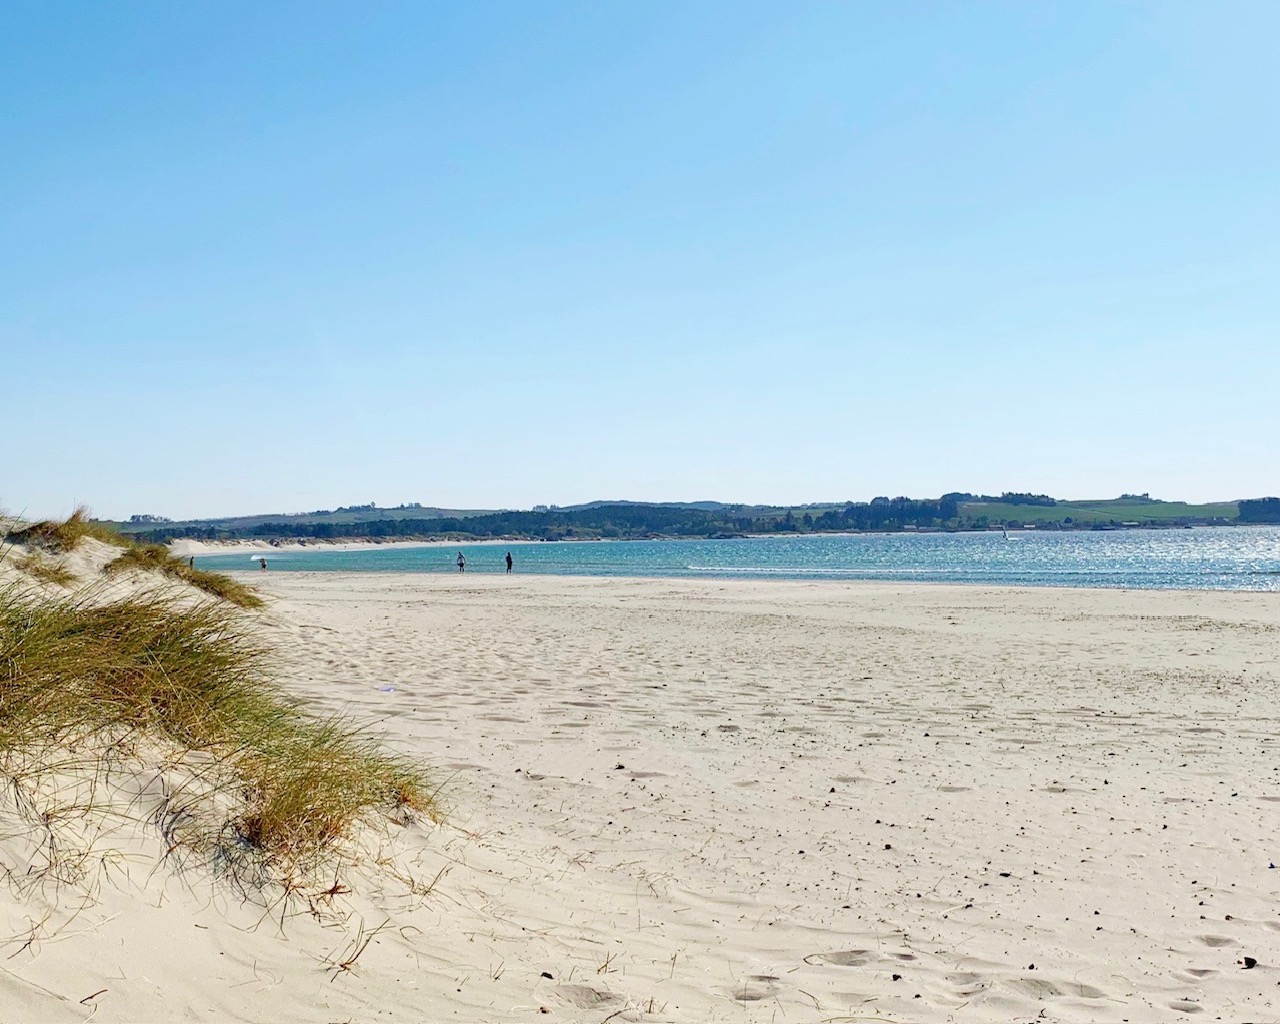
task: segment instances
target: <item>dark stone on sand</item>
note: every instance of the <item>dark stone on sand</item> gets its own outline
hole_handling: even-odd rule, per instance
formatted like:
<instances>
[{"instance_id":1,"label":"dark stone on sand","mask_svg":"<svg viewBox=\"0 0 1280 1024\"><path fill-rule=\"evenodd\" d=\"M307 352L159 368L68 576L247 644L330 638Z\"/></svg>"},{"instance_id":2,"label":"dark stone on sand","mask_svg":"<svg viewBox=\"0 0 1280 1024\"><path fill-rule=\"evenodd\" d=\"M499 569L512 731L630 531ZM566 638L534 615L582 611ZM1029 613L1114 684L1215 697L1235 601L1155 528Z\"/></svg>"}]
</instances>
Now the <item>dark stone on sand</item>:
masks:
<instances>
[{"instance_id":1,"label":"dark stone on sand","mask_svg":"<svg viewBox=\"0 0 1280 1024\"><path fill-rule=\"evenodd\" d=\"M1245 956L1243 959L1243 969L1252 969L1257 966L1257 961L1254 957Z\"/></svg>"}]
</instances>

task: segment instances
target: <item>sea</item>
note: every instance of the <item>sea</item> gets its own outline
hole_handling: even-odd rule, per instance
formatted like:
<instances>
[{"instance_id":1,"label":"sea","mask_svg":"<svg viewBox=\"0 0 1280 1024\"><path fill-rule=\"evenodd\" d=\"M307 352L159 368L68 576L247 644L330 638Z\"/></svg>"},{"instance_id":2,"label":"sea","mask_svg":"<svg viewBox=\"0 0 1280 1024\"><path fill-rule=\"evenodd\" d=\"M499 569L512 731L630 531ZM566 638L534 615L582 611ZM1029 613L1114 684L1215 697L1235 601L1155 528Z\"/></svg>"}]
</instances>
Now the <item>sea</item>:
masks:
<instances>
[{"instance_id":1,"label":"sea","mask_svg":"<svg viewBox=\"0 0 1280 1024\"><path fill-rule=\"evenodd\" d=\"M457 552L464 553L467 573L504 573L506 552L511 551L516 573L579 576L908 581L967 584L1140 589L1212 589L1280 592L1280 526L1088 531L1020 531L979 533L807 534L724 539L530 542L381 547L365 550L291 548L197 557L196 566L223 571L256 569L260 553L268 558L269 571L338 572L457 573Z\"/></svg>"}]
</instances>

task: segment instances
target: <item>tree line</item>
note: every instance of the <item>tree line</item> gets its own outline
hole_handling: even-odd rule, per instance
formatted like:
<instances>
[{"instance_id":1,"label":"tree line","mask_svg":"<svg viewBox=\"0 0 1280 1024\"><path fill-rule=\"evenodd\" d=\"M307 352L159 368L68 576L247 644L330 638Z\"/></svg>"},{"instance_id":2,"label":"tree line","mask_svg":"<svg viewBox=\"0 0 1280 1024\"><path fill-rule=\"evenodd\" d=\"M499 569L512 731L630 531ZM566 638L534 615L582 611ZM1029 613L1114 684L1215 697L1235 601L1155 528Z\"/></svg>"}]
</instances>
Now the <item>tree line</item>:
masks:
<instances>
[{"instance_id":1,"label":"tree line","mask_svg":"<svg viewBox=\"0 0 1280 1024\"><path fill-rule=\"evenodd\" d=\"M1273 497L1240 500L1238 522L1255 524L1266 523L1280 523L1280 498Z\"/></svg>"},{"instance_id":2,"label":"tree line","mask_svg":"<svg viewBox=\"0 0 1280 1024\"><path fill-rule=\"evenodd\" d=\"M811 511L788 510L761 514L658 505L626 504L571 510L508 511L465 517L379 519L344 523L273 521L242 528L215 527L208 524L174 525L132 534L143 541L161 543L180 538L208 540L308 538L322 540L368 538L491 538L513 537L548 540L671 537L722 537L785 532L895 531L910 528L940 528L955 524L960 509L954 499L912 499L901 497L868 503L847 502L843 508L829 509L815 516Z\"/></svg>"}]
</instances>

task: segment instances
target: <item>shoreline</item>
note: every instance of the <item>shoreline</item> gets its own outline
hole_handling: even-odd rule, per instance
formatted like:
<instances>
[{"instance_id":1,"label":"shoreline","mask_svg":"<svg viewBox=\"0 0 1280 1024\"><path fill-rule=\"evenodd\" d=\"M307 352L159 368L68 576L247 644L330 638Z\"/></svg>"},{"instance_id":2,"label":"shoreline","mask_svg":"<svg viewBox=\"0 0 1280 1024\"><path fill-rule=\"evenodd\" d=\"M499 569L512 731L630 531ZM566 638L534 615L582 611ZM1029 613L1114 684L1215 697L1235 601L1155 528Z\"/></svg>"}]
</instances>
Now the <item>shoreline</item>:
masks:
<instances>
[{"instance_id":1,"label":"shoreline","mask_svg":"<svg viewBox=\"0 0 1280 1024\"><path fill-rule=\"evenodd\" d=\"M467 582L478 580L540 580L587 584L674 585L687 584L723 589L734 585L810 589L831 588L838 592L857 589L913 590L918 589L955 590L958 595L986 591L1001 595L1013 594L1074 593L1105 595L1236 595L1280 601L1280 591L1236 588L1140 587L1081 586L1062 584L999 583L986 581L920 580L861 577L857 578L809 577L777 575L667 575L657 576L538 572L518 569L510 575L498 569L481 570L470 568L460 574L453 568L426 570L398 570L298 569L278 570L277 575L318 580L333 579L352 584L360 580L431 580L446 579ZM251 568L219 567L216 571L246 582L266 579L272 572Z\"/></svg>"},{"instance_id":2,"label":"shoreline","mask_svg":"<svg viewBox=\"0 0 1280 1024\"><path fill-rule=\"evenodd\" d=\"M227 555L242 552L248 553L330 551L363 551L389 549L432 548L467 546L501 546L507 544L529 542L503 539L491 539L463 542L444 540L390 540L386 541L368 540L335 541L319 539L281 541L275 544L264 540L203 541L183 538L171 542L167 545L172 553L180 557L208 555Z\"/></svg>"}]
</instances>

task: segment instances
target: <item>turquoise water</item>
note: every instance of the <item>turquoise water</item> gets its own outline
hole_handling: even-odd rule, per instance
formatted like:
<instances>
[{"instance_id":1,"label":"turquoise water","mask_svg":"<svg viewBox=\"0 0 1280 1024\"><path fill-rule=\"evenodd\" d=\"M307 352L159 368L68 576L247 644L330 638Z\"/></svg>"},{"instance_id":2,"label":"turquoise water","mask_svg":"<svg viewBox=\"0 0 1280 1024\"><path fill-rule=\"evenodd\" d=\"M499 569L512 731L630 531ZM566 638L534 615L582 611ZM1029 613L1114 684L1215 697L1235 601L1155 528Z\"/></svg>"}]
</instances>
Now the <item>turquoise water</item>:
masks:
<instances>
[{"instance_id":1,"label":"turquoise water","mask_svg":"<svg viewBox=\"0 0 1280 1024\"><path fill-rule=\"evenodd\" d=\"M467 572L496 573L505 571L504 555L510 549L517 573L604 576L884 580L1042 586L1280 591L1280 527L1088 532L1016 532L1006 540L1000 533L813 535L714 540L668 540L592 542L513 542L507 545L461 545L454 547L384 548L366 551L298 550L267 552L270 571L457 572L455 561L459 549L467 556ZM244 570L256 567L247 553L197 557L199 568Z\"/></svg>"}]
</instances>

